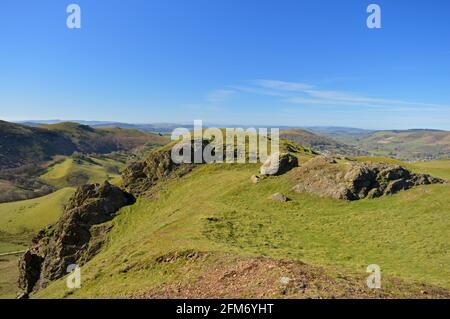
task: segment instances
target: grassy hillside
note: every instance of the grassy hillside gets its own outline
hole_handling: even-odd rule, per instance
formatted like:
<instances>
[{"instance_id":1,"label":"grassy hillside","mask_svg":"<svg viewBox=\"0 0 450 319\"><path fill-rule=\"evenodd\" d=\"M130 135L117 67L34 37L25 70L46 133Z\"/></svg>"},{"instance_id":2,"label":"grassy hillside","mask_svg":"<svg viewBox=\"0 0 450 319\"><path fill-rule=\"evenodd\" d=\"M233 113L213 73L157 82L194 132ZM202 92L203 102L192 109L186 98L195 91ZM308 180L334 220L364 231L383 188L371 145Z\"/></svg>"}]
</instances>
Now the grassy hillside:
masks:
<instances>
[{"instance_id":1,"label":"grassy hillside","mask_svg":"<svg viewBox=\"0 0 450 319\"><path fill-rule=\"evenodd\" d=\"M64 188L53 193L43 197L23 201L0 204L0 231L9 234L34 233L57 220L62 212L64 205L73 192L74 188Z\"/></svg>"},{"instance_id":2,"label":"grassy hillside","mask_svg":"<svg viewBox=\"0 0 450 319\"><path fill-rule=\"evenodd\" d=\"M16 298L17 294L17 279L19 271L17 266L18 262L18 258L15 256L5 256L0 258L0 299L11 299Z\"/></svg>"},{"instance_id":3,"label":"grassy hillside","mask_svg":"<svg viewBox=\"0 0 450 319\"><path fill-rule=\"evenodd\" d=\"M100 183L107 180L113 183L120 183L120 172L126 164L119 161L106 157L72 156L50 167L40 176L41 180L48 184L58 188L71 187L75 187L89 183Z\"/></svg>"},{"instance_id":4,"label":"grassy hillside","mask_svg":"<svg viewBox=\"0 0 450 319\"><path fill-rule=\"evenodd\" d=\"M60 173L55 172L56 176L49 175L50 185L44 183L36 177L55 162L59 162L61 157L71 156L73 154L99 154L124 153L130 156L138 157L155 148L169 142L169 138L152 133L143 132L131 129L111 128L95 129L89 126L72 123L62 123L45 125L34 127L0 121L0 202L9 202L38 197L48 194L54 190L51 185L58 187L74 186L90 181L97 181L101 179L107 179L109 175L117 175L116 169L112 173L109 169L117 164L102 162L101 158L97 164L106 167L106 174L94 169L70 169L70 163L66 164L68 176L63 177L65 168L61 169Z\"/></svg>"},{"instance_id":5,"label":"grassy hillside","mask_svg":"<svg viewBox=\"0 0 450 319\"><path fill-rule=\"evenodd\" d=\"M28 164L38 164L49 160L56 155L70 155L75 151L83 153L99 153L104 154L121 150L131 150L139 146L148 145L163 145L168 142L168 138L155 134L142 132L130 129L111 128L95 129L88 126L74 123L64 123L45 125L38 127L32 127L0 121L0 169L19 167Z\"/></svg>"},{"instance_id":6,"label":"grassy hillside","mask_svg":"<svg viewBox=\"0 0 450 319\"><path fill-rule=\"evenodd\" d=\"M450 264L449 244L450 214L450 185L423 186L388 197L350 202L319 198L312 195L292 192L293 182L289 174L266 179L256 185L251 183L249 177L258 171L258 165L222 165L205 165L180 179L164 182L152 199L140 198L136 204L122 209L114 222L114 227L105 248L93 259L82 267L83 278L82 289L68 292L61 279L36 295L36 297L117 297L144 295L171 285L187 284L204 274L205 267L221 267L215 256L230 254L241 258L265 256L277 259L299 260L315 266L323 266L332 278L344 278L349 274L364 274L367 265L375 263L381 267L384 278L395 276L407 282L425 282L450 289L450 271L446 265ZM275 192L282 192L293 200L285 203L273 202L267 198ZM194 257L172 258L175 251L181 256L187 250L205 252L213 257L204 257L200 252ZM447 162L438 162L432 169L448 170ZM392 285L391 281L384 279L384 285Z\"/></svg>"},{"instance_id":7,"label":"grassy hillside","mask_svg":"<svg viewBox=\"0 0 450 319\"><path fill-rule=\"evenodd\" d=\"M415 162L414 165L415 169L419 172L423 172L431 174L447 180L450 181L450 160L436 160L434 161L429 161Z\"/></svg>"},{"instance_id":8,"label":"grassy hillside","mask_svg":"<svg viewBox=\"0 0 450 319\"><path fill-rule=\"evenodd\" d=\"M43 161L50 160L52 156L59 154L64 155L68 155L74 152L76 148L72 141L66 136L62 135L57 132L41 128L34 128L7 122L0 121L0 169L9 168L13 168L32 163L38 163Z\"/></svg>"},{"instance_id":9,"label":"grassy hillside","mask_svg":"<svg viewBox=\"0 0 450 319\"><path fill-rule=\"evenodd\" d=\"M167 137L164 137L157 134L144 132L131 129L115 128L108 128L110 127L95 129L89 126L68 122L63 122L63 123L44 125L41 127L54 132L58 132L70 138L72 142L76 145L78 151L84 153L100 153L104 154L119 150L131 150L139 146L148 144L153 145L164 145L169 141Z\"/></svg>"},{"instance_id":10,"label":"grassy hillside","mask_svg":"<svg viewBox=\"0 0 450 319\"><path fill-rule=\"evenodd\" d=\"M380 162L390 164L399 165L409 169L417 173L424 173L450 181L450 160L439 160L425 161L421 161L410 163L406 163L399 160L386 157L373 157L365 156L356 158L358 161L369 162Z\"/></svg>"}]
</instances>

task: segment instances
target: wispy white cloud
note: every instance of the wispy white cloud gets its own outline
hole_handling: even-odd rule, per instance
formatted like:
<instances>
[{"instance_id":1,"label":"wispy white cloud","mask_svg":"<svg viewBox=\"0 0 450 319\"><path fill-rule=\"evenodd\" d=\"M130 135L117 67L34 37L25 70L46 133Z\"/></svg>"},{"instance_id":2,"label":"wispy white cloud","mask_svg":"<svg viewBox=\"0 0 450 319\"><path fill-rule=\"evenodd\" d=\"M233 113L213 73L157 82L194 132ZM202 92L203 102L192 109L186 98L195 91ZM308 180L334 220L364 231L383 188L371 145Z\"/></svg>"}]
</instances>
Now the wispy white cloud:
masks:
<instances>
[{"instance_id":1,"label":"wispy white cloud","mask_svg":"<svg viewBox=\"0 0 450 319\"><path fill-rule=\"evenodd\" d=\"M421 110L428 110L431 108L439 109L440 108L450 108L449 105L434 104L399 100L393 99L387 99L374 97L358 94L335 90L325 90L313 85L306 83L281 81L277 80L256 80L251 82L246 86L233 86L232 88L237 91L262 95L275 96L282 97L285 102L304 105L349 106L360 106L376 108L398 108Z\"/></svg>"},{"instance_id":2,"label":"wispy white cloud","mask_svg":"<svg viewBox=\"0 0 450 319\"><path fill-rule=\"evenodd\" d=\"M276 89L286 91L299 92L312 89L314 88L314 86L307 84L304 83L288 82L276 80L256 80L255 84L262 87L272 89Z\"/></svg>"},{"instance_id":3,"label":"wispy white cloud","mask_svg":"<svg viewBox=\"0 0 450 319\"><path fill-rule=\"evenodd\" d=\"M237 93L233 90L225 89L218 89L220 90L215 90L209 93L206 98L207 102L214 103L219 103L223 102L231 97Z\"/></svg>"}]
</instances>

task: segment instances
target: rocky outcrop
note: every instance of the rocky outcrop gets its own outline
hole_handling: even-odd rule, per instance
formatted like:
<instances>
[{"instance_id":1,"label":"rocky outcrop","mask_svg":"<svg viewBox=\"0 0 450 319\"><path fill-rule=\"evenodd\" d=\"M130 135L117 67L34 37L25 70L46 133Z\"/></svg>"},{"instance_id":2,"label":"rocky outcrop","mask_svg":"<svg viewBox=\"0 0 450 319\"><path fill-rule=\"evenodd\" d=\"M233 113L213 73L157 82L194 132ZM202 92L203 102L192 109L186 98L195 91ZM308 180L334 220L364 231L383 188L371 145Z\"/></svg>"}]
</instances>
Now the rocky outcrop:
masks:
<instances>
[{"instance_id":1,"label":"rocky outcrop","mask_svg":"<svg viewBox=\"0 0 450 319\"><path fill-rule=\"evenodd\" d=\"M289 153L285 153L281 154L279 153L275 153L270 156L267 159L261 167L260 170L261 175L281 175L285 173L298 166L298 158Z\"/></svg>"},{"instance_id":2,"label":"rocky outcrop","mask_svg":"<svg viewBox=\"0 0 450 319\"><path fill-rule=\"evenodd\" d=\"M111 220L120 208L127 205L133 204L135 200L133 196L106 182L102 184L94 184L81 186L74 194L58 223L43 230L33 239L31 246L20 260L19 265L20 272L19 277L19 286L25 294L44 287L51 281L60 278L66 274L67 267L72 264L82 265L98 252L106 234L112 226L105 222Z\"/></svg>"},{"instance_id":3,"label":"rocky outcrop","mask_svg":"<svg viewBox=\"0 0 450 319\"><path fill-rule=\"evenodd\" d=\"M143 161L132 163L122 172L122 179L124 187L134 195L139 196L149 193L149 190L160 181L177 178L183 176L191 171L196 165L206 163L201 155L207 147L213 148L211 140L202 139L202 142L197 142L198 147L195 147L195 139L187 139L177 144L171 144L159 150L153 152ZM269 156L260 169L261 175L259 176L255 175L251 177L251 181L256 184L263 178L270 175L281 175L298 166L298 158L289 153L275 153ZM190 150L189 155L183 163L175 163L172 159L172 149L175 145L179 145L177 149ZM199 152L201 160L196 162L194 157L196 152ZM223 145L222 155L226 155L226 149ZM233 149L233 156L237 157L237 150ZM219 160L221 163L224 159L222 156Z\"/></svg>"},{"instance_id":4,"label":"rocky outcrop","mask_svg":"<svg viewBox=\"0 0 450 319\"><path fill-rule=\"evenodd\" d=\"M185 163L175 163L172 159L172 145L153 152L143 161L132 163L126 167L122 174L123 186L135 196L139 196L147 191L159 181L180 177L190 172L194 168L195 164L194 156L195 152L194 145L194 140L183 142L184 143L191 143L191 159ZM203 140L202 145L202 150L209 141Z\"/></svg>"},{"instance_id":5,"label":"rocky outcrop","mask_svg":"<svg viewBox=\"0 0 450 319\"><path fill-rule=\"evenodd\" d=\"M147 159L141 162L136 162L128 165L122 173L123 186L137 197L142 194L154 185L155 185L157 181L181 176L190 171L193 167L193 165L187 164L175 164L171 159L171 154L170 150L162 150L151 153Z\"/></svg>"},{"instance_id":6,"label":"rocky outcrop","mask_svg":"<svg viewBox=\"0 0 450 319\"><path fill-rule=\"evenodd\" d=\"M307 192L316 194L322 197L329 197L337 199L350 200L357 200L365 198L374 198L386 195L391 195L403 190L406 190L416 186L429 184L444 183L444 180L423 174L415 174L400 166L380 163L363 163L352 161L345 161L324 157L317 157L307 162L300 168L294 174L298 184L292 189L297 192Z\"/></svg>"}]
</instances>

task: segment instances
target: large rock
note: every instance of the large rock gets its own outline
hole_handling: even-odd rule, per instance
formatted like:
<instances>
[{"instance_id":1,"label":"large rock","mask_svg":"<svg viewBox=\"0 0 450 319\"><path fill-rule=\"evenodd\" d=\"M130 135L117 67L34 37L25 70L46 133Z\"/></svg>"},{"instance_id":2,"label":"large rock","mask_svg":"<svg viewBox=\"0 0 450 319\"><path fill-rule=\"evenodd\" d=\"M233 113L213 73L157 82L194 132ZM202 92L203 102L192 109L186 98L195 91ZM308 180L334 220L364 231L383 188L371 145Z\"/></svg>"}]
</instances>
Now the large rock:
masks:
<instances>
[{"instance_id":1,"label":"large rock","mask_svg":"<svg viewBox=\"0 0 450 319\"><path fill-rule=\"evenodd\" d=\"M267 159L261 167L260 170L261 175L281 175L285 173L298 166L298 158L289 153L285 153L281 154L277 152L268 157Z\"/></svg>"},{"instance_id":2,"label":"large rock","mask_svg":"<svg viewBox=\"0 0 450 319\"><path fill-rule=\"evenodd\" d=\"M44 287L51 281L60 278L66 274L67 267L71 264L76 264L80 265L89 260L100 248L106 234L111 227L107 222L112 219L117 211L124 206L132 204L136 201L133 196L106 182L102 184L86 185L79 187L71 199L59 221L54 225L43 230L34 238L30 247L19 262L19 286L25 294Z\"/></svg>"},{"instance_id":3,"label":"large rock","mask_svg":"<svg viewBox=\"0 0 450 319\"><path fill-rule=\"evenodd\" d=\"M423 185L439 183L444 183L444 180L423 174L415 174L400 166L380 163L363 163L352 161L337 161L333 158L321 157L317 157L307 162L294 173L298 184L292 189L297 192L307 192L316 194L320 196L346 200L358 200L364 198L374 198L386 195L391 195L403 190L406 190L419 185Z\"/></svg>"}]
</instances>

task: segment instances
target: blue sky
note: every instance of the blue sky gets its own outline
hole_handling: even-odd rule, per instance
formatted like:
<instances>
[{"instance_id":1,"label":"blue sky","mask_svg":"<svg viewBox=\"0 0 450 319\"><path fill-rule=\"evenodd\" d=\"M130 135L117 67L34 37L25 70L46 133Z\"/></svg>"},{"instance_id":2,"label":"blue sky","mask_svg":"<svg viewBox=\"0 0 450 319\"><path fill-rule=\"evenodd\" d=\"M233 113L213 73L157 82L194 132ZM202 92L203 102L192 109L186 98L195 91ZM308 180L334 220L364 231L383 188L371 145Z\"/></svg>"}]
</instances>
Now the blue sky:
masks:
<instances>
[{"instance_id":1,"label":"blue sky","mask_svg":"<svg viewBox=\"0 0 450 319\"><path fill-rule=\"evenodd\" d=\"M34 1L2 0L0 14L0 118L8 120L43 119L101 120L144 123L157 122L191 122L195 119L221 124L286 125L298 126L327 125L382 129L427 128L450 129L450 0L387 1L373 0L291 0L132 0L128 1L108 0ZM82 29L72 31L66 27L66 6L71 3L79 4L82 11ZM382 30L369 30L366 25L366 8L371 3L380 4L382 11Z\"/></svg>"}]
</instances>

